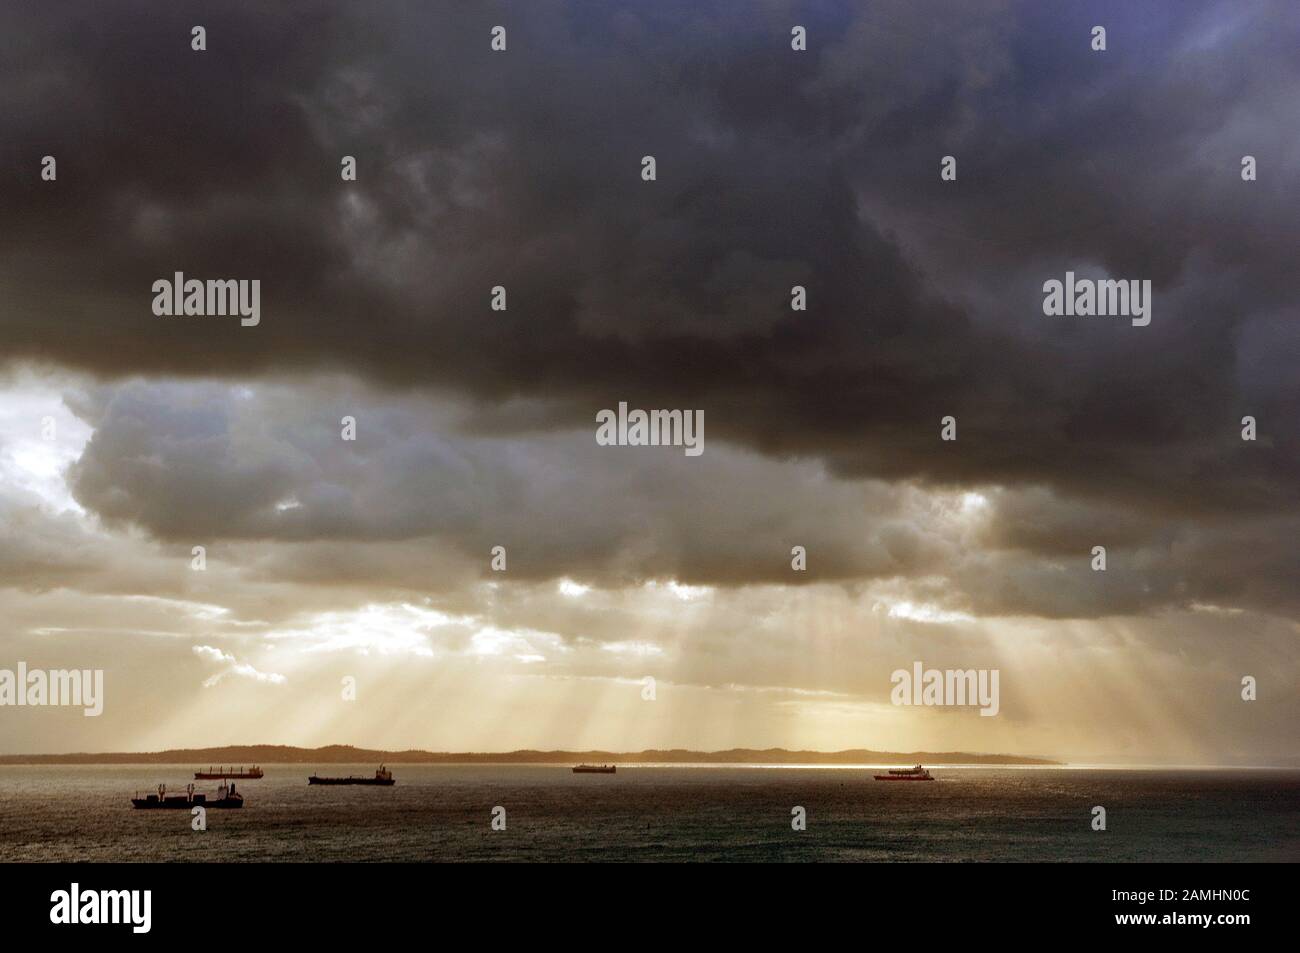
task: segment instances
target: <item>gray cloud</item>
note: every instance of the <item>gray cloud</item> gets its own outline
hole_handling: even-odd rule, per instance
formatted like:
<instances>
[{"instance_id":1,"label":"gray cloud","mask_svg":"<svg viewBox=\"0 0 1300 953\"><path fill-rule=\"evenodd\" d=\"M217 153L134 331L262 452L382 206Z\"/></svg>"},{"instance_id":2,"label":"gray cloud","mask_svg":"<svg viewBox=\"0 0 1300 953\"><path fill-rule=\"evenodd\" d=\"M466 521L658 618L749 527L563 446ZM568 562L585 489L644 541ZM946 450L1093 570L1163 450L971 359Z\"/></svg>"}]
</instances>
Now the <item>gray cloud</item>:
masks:
<instances>
[{"instance_id":1,"label":"gray cloud","mask_svg":"<svg viewBox=\"0 0 1300 953\"><path fill-rule=\"evenodd\" d=\"M14 304L0 321L5 354L54 360L104 373L265 374L293 368L343 368L385 385L450 387L486 400L546 396L551 418L522 423L569 429L615 401L708 408L715 434L770 454L819 456L841 474L954 482L1028 482L1180 512L1294 509L1297 499L1294 377L1270 355L1295 344L1293 256L1298 231L1284 184L1295 177L1279 92L1300 69L1286 30L1259 27L1295 19L1288 5L1058 11L1011 3L975 13L958 4L914 4L817 14L807 56L787 55L792 8L656 10L556 3L492 9L305 4L276 14L250 4L207 15L210 51L192 54L186 41L194 9L122 13L134 27L101 36L74 4L58 25L7 15L43 56L10 61L6 78L10 224L1 267ZM1068 268L1153 278L1158 292L1154 325L1141 331L1104 321L1049 322L1040 315L1038 284ZM254 333L212 319L157 319L147 310L149 282L174 271L262 278L267 319ZM1247 411L1259 417L1265 443L1244 454L1235 423ZM1108 22L1112 47L1102 59L1082 40L1094 18ZM486 27L507 19L513 34L508 55L489 53ZM42 184L32 171L45 151L61 154L60 182ZM960 418L960 451L936 441L939 416ZM1262 181L1242 184L1236 164L1244 152L1260 154ZM810 288L809 313L788 312L788 287L797 280ZM661 181L648 186L636 176L641 154L657 155ZM959 183L938 181L938 156L959 154ZM360 182L338 182L338 157L358 156ZM510 288L510 312L486 309L492 285Z\"/></svg>"},{"instance_id":2,"label":"gray cloud","mask_svg":"<svg viewBox=\"0 0 1300 953\"><path fill-rule=\"evenodd\" d=\"M696 459L654 448L612 450L596 445L592 431L485 434L465 427L477 417L466 405L368 390L337 379L245 388L209 382L103 385L68 397L96 429L67 477L78 502L113 527L139 527L184 555L193 544L236 546L250 573L297 582L450 591L490 576L487 555L496 544L507 547L511 579L552 580L567 577L611 588L669 577L688 584L736 585L908 579L923 598L952 612L1073 617L1139 614L1168 606L1223 605L1294 614L1297 519L1266 516L1175 518L1159 511L1063 497L1042 486L935 494L911 484L852 481L833 476L815 461L777 462L720 444ZM809 573L792 572L789 553L795 544L809 552ZM1098 544L1108 549L1109 571L1092 572L1089 553ZM342 441L339 422L346 414L357 419L357 441Z\"/></svg>"}]
</instances>

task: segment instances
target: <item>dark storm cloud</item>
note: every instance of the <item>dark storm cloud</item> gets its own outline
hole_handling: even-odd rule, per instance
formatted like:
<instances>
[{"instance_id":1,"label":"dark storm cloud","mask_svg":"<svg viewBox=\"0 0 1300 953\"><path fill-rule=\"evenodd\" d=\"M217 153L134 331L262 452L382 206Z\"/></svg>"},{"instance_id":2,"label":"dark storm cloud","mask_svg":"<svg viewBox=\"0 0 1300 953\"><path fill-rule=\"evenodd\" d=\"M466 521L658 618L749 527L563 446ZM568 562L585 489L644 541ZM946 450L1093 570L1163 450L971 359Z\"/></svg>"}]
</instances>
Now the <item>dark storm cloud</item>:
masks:
<instances>
[{"instance_id":1,"label":"dark storm cloud","mask_svg":"<svg viewBox=\"0 0 1300 953\"><path fill-rule=\"evenodd\" d=\"M393 4L189 5L72 5L5 12L1 84L5 227L0 237L0 348L6 357L42 359L103 373L262 375L291 369L342 368L385 386L453 388L487 401L544 396L547 410L516 422L527 429L587 427L595 410L615 404L706 408L711 434L775 455L819 456L840 474L972 484L1022 481L1176 516L1295 508L1300 455L1293 426L1300 403L1293 366L1277 356L1296 347L1294 251L1298 243L1293 92L1300 79L1293 4L1106 5L913 3L814 5L538 3L501 5ZM1104 319L1044 319L1040 283L1069 269L1153 280L1157 299L1149 329ZM264 320L255 330L213 318L154 318L149 284L172 273L262 279ZM301 460L269 459L230 484L267 519ZM113 516L115 480L148 480L140 470L96 477L93 458L81 467L80 489ZM1244 445L1236 433L1243 413L1259 417L1262 441ZM1237 166L1243 153L1259 156L1261 181L1243 184ZM791 284L808 285L810 311L789 312ZM939 417L958 416L959 443L938 441ZM789 50L789 27L809 26L810 52ZM488 288L507 285L511 310L490 312ZM489 51L489 27L508 26L509 53ZM1092 23L1109 27L1107 53L1087 49ZM958 156L958 183L939 182L938 159ZM39 158L59 157L58 183L39 181ZM359 182L339 181L341 155L358 157ZM657 156L659 182L639 181L641 155ZM192 24L208 27L208 52L189 50ZM201 413L188 451L206 460Z\"/></svg>"},{"instance_id":2,"label":"dark storm cloud","mask_svg":"<svg viewBox=\"0 0 1300 953\"><path fill-rule=\"evenodd\" d=\"M961 613L1076 618L1137 614L1166 607L1221 606L1294 614L1300 611L1293 580L1300 576L1299 521L1275 517L1172 519L1156 512L1062 497L1042 487L934 495L903 484L834 479L812 461L779 463L717 445L697 460L646 448L611 454L582 431L524 436L465 432L465 414L443 402L358 391L342 381L234 388L212 383L132 383L68 393L65 399L95 430L66 477L76 500L112 531L137 526L174 549L173 561L183 565L191 545L204 543L213 559L235 560L251 580L381 590L396 598L424 592L452 593L496 575L487 570L492 546L506 546L511 580L543 581L566 577L612 589L658 579L727 586L838 581L849 585L904 581L898 597ZM11 541L29 561L40 546L58 555L34 513ZM1108 547L1108 572L1092 572L1090 552L1099 543ZM338 423L346 415L356 416L357 441L341 441ZM806 547L809 572L790 571L793 545ZM29 568L28 575L57 581L56 565Z\"/></svg>"},{"instance_id":3,"label":"dark storm cloud","mask_svg":"<svg viewBox=\"0 0 1300 953\"><path fill-rule=\"evenodd\" d=\"M112 528L139 525L156 539L189 545L220 540L287 543L425 543L376 560L331 559L328 548L291 548L262 569L292 580L356 581L377 570L376 584L464 585L464 572L447 575L444 557L448 548L487 576L489 552L497 544L508 548L511 577L548 579L563 575L615 585L655 578L726 584L790 581L790 548L797 543L815 552L819 579L906 574L933 568L950 552L914 528L900 488L831 480L814 464L780 464L718 446L698 460L645 448L635 463L596 444L585 431L523 438L463 434L454 409L431 401L384 399L344 388L270 386L240 392L214 383L132 383L66 397L96 429L83 453L68 471L68 484L78 501ZM351 413L357 421L357 441L342 442L338 422ZM401 569L432 558L440 562L433 580L428 566Z\"/></svg>"}]
</instances>

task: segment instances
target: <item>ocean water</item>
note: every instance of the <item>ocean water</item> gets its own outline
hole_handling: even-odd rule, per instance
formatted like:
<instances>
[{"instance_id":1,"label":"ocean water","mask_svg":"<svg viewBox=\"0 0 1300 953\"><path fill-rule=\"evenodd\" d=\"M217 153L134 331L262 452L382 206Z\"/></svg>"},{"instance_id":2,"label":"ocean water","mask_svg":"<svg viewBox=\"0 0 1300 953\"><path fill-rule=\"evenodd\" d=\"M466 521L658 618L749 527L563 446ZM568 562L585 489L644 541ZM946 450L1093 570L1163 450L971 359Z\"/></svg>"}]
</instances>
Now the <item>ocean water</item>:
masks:
<instances>
[{"instance_id":1,"label":"ocean water","mask_svg":"<svg viewBox=\"0 0 1300 953\"><path fill-rule=\"evenodd\" d=\"M206 832L191 832L189 811L135 811L128 799L164 783L178 791L191 779L195 765L0 766L0 861L659 861L1300 861L1300 770L1119 770L938 767L934 783L876 783L868 767L620 766L617 775L574 775L568 765L396 765L394 787L311 787L309 773L372 775L375 765L266 765L263 780L236 782L247 801L241 810L209 810ZM1095 833L1090 826L1094 804L1107 808L1107 831ZM491 811L496 805L506 808L506 831L491 831ZM807 831L791 830L791 808L806 808ZM214 792L218 782L195 782L199 791Z\"/></svg>"}]
</instances>

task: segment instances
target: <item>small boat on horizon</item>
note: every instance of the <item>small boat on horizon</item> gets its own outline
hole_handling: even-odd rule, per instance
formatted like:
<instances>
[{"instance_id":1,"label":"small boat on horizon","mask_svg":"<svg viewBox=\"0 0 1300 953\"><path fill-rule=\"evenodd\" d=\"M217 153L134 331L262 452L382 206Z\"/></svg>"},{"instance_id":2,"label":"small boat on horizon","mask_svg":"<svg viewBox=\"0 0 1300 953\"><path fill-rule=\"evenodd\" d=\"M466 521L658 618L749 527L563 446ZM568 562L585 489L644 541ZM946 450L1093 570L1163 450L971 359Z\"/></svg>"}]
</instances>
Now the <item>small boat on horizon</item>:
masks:
<instances>
[{"instance_id":1,"label":"small boat on horizon","mask_svg":"<svg viewBox=\"0 0 1300 953\"><path fill-rule=\"evenodd\" d=\"M308 778L309 785L352 785L391 786L395 784L392 773L382 764L373 777L360 777L356 776L340 777L320 777L313 775Z\"/></svg>"},{"instance_id":2,"label":"small boat on horizon","mask_svg":"<svg viewBox=\"0 0 1300 953\"><path fill-rule=\"evenodd\" d=\"M211 766L206 771L196 771L194 775L195 780L254 779L262 779L264 770L255 765L246 772L242 765L237 772L233 767L227 768L221 765L215 769Z\"/></svg>"},{"instance_id":3,"label":"small boat on horizon","mask_svg":"<svg viewBox=\"0 0 1300 953\"><path fill-rule=\"evenodd\" d=\"M156 794L150 794L143 798L139 797L139 792L132 800L133 809L191 809L197 806L208 808L242 808L244 799L235 789L233 783L228 787L223 783L218 789L216 799L208 800L207 795L195 793L193 784L187 785L185 793L178 795L166 795L166 785L159 785Z\"/></svg>"},{"instance_id":4,"label":"small boat on horizon","mask_svg":"<svg viewBox=\"0 0 1300 953\"><path fill-rule=\"evenodd\" d=\"M874 775L874 779L880 781L931 781L935 779L922 765L918 764L911 768L897 769L889 769L887 774L881 775Z\"/></svg>"},{"instance_id":5,"label":"small boat on horizon","mask_svg":"<svg viewBox=\"0 0 1300 953\"><path fill-rule=\"evenodd\" d=\"M616 773L616 765L594 765L580 764L572 768L572 773L588 773L611 774Z\"/></svg>"}]
</instances>

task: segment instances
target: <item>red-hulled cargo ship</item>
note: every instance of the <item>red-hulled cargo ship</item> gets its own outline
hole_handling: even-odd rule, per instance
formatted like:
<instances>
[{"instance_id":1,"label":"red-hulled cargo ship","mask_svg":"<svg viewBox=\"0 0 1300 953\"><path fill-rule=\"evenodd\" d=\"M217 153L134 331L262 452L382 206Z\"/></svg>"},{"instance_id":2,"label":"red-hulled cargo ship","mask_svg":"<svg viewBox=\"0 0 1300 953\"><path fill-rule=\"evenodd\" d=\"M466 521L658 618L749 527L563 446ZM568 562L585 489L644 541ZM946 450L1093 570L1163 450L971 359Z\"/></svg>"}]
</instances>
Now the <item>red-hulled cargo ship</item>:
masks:
<instances>
[{"instance_id":1,"label":"red-hulled cargo ship","mask_svg":"<svg viewBox=\"0 0 1300 953\"><path fill-rule=\"evenodd\" d=\"M935 780L928 770L919 764L911 768L899 769L890 769L886 775L874 775L875 780L884 781L930 781Z\"/></svg>"}]
</instances>

